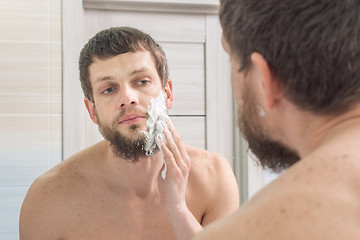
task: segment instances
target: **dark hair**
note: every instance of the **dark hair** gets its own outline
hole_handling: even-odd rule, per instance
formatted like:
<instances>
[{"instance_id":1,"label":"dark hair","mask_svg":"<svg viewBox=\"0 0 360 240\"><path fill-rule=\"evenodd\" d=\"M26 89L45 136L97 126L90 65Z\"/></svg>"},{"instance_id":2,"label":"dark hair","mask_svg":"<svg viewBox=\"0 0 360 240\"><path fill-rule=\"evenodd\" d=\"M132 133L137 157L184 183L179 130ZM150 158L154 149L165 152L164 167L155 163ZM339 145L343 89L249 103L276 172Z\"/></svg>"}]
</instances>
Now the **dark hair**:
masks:
<instances>
[{"instance_id":1,"label":"dark hair","mask_svg":"<svg viewBox=\"0 0 360 240\"><path fill-rule=\"evenodd\" d=\"M121 54L129 52L143 51L145 50L150 52L155 61L157 72L162 82L162 86L164 87L168 78L168 67L165 54L161 47L147 34L137 29L129 27L113 27L108 29L101 31L91 38L81 51L79 61L80 81L85 97L92 101L93 101L93 95L91 83L89 77L89 66L94 62L94 58L105 59Z\"/></svg>"},{"instance_id":2,"label":"dark hair","mask_svg":"<svg viewBox=\"0 0 360 240\"><path fill-rule=\"evenodd\" d=\"M325 114L330 115L343 113L351 108L356 103L360 101L360 0L221 0L220 15L220 20L223 30L223 36L230 46L231 52L240 62L240 71L249 69L251 65L250 55L254 52L261 53L276 76L280 81L286 97L301 109L309 111L315 114Z\"/></svg>"}]
</instances>

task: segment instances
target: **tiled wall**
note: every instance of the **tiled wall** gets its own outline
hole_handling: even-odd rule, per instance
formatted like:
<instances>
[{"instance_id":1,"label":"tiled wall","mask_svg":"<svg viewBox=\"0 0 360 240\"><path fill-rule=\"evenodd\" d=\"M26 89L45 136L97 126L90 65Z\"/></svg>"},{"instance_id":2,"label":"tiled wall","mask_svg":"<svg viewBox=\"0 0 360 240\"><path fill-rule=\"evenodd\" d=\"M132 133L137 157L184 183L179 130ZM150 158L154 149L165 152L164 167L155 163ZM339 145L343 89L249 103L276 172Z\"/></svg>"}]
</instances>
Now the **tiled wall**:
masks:
<instances>
[{"instance_id":1,"label":"tiled wall","mask_svg":"<svg viewBox=\"0 0 360 240\"><path fill-rule=\"evenodd\" d=\"M30 185L35 178L57 163L61 161L61 123L62 119L61 96L61 0L0 0L0 7L0 133L0 239L12 240L18 238L18 225L20 208L24 197Z\"/></svg>"}]
</instances>

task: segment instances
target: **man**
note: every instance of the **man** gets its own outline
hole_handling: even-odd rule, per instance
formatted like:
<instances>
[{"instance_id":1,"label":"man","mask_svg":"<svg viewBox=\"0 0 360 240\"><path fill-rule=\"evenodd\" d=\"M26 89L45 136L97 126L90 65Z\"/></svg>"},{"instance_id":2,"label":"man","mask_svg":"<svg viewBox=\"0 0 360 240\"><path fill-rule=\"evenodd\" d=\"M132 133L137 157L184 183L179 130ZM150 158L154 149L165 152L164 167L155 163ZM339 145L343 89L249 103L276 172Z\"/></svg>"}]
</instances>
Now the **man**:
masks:
<instances>
[{"instance_id":1,"label":"man","mask_svg":"<svg viewBox=\"0 0 360 240\"><path fill-rule=\"evenodd\" d=\"M159 45L148 35L136 29L125 27L109 28L100 32L90 39L81 52L79 64L81 82L85 97L85 104L93 122L97 124L105 139L67 159L37 179L32 185L24 201L20 218L20 236L21 240L78 239L174 239L174 233L165 210L177 213L183 209L171 209L169 202L172 198L177 199L179 192L174 192L171 196L172 185L168 183L168 178L162 179L163 157L158 150L148 157L144 151L145 137L143 132L148 130L146 123L148 117L147 108L150 104L150 100L158 97L161 91L166 96L165 103L167 108L171 107L173 102L172 83L168 76L168 70L165 55ZM168 119L167 124L170 132L164 132L168 145L175 153L175 147L182 161L186 161L186 190L183 197L186 202L186 210L190 210L194 219L203 226L230 213L238 207L238 194L235 178L227 161L219 155L185 145ZM167 158L168 152L164 149L165 162L173 160ZM167 173L173 174L173 169Z\"/></svg>"},{"instance_id":2,"label":"man","mask_svg":"<svg viewBox=\"0 0 360 240\"><path fill-rule=\"evenodd\" d=\"M234 214L207 227L193 238L197 240L228 239L276 240L281 239L301 240L306 239L360 239L360 2L355 0L221 0L220 19L223 30L223 45L231 60L233 89L238 105L240 129L249 143L249 147L263 165L278 171L291 167L241 207ZM184 210L181 216L171 215L173 226L183 230L178 232L178 239L188 239L202 228L189 217L191 213ZM176 167L170 164L169 169ZM175 175L167 176L176 179Z\"/></svg>"}]
</instances>

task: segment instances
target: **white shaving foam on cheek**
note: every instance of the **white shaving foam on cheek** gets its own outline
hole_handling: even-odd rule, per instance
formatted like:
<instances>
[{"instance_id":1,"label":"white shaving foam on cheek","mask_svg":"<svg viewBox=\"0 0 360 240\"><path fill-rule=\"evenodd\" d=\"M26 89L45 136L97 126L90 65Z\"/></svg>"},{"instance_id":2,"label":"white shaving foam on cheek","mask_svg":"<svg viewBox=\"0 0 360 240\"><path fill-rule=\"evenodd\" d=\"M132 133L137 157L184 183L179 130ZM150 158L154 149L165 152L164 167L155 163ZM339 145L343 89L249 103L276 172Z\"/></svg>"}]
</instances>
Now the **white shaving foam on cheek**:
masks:
<instances>
[{"instance_id":1,"label":"white shaving foam on cheek","mask_svg":"<svg viewBox=\"0 0 360 240\"><path fill-rule=\"evenodd\" d=\"M169 119L167 112L166 103L166 97L163 91L160 91L159 97L151 99L150 104L147 108L147 110L149 117L146 122L146 124L149 128L147 132L143 131L142 133L144 134L146 139L144 149L147 156L153 155L156 148L160 150L162 154L163 158L165 157L161 149L160 140L159 142L158 137L160 137L162 141L166 143L165 137L163 133L164 126L168 132L167 127L165 123L165 119ZM165 179L166 175L166 170L167 168L164 159L164 165L165 165L164 169L162 173L162 178Z\"/></svg>"},{"instance_id":2,"label":"white shaving foam on cheek","mask_svg":"<svg viewBox=\"0 0 360 240\"><path fill-rule=\"evenodd\" d=\"M263 108L261 106L257 105L256 107L258 112L258 115L262 117L266 116L265 115L265 112Z\"/></svg>"}]
</instances>

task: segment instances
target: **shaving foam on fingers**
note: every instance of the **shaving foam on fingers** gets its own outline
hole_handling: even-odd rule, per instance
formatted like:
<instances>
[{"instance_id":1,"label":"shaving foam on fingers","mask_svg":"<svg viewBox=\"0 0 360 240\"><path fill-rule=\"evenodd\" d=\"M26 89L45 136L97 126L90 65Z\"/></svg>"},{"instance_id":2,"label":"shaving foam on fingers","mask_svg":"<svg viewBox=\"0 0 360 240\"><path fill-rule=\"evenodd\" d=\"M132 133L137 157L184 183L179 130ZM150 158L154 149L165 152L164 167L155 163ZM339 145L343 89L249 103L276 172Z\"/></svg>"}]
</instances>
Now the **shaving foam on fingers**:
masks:
<instances>
[{"instance_id":1,"label":"shaving foam on fingers","mask_svg":"<svg viewBox=\"0 0 360 240\"><path fill-rule=\"evenodd\" d=\"M149 117L146 122L146 124L148 127L148 131L142 131L145 136L145 144L144 148L146 156L154 155L157 149L160 150L164 160L164 168L162 172L162 178L165 180L167 167L165 162L164 155L161 148L161 144L158 137L166 144L166 140L163 131L165 127L167 131L169 131L164 120L169 119L166 106L166 96L163 91L160 91L159 97L151 99L150 104L147 108L147 110Z\"/></svg>"}]
</instances>

